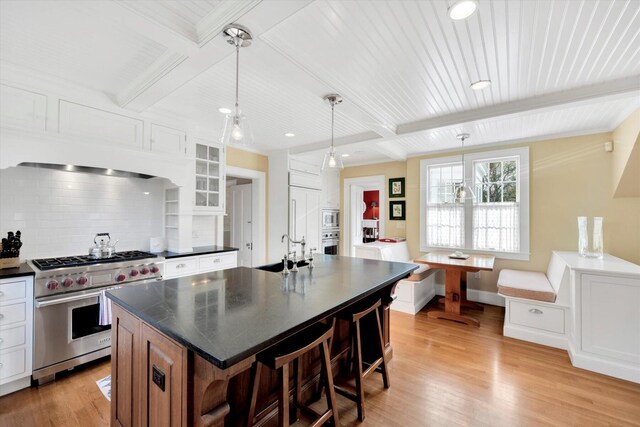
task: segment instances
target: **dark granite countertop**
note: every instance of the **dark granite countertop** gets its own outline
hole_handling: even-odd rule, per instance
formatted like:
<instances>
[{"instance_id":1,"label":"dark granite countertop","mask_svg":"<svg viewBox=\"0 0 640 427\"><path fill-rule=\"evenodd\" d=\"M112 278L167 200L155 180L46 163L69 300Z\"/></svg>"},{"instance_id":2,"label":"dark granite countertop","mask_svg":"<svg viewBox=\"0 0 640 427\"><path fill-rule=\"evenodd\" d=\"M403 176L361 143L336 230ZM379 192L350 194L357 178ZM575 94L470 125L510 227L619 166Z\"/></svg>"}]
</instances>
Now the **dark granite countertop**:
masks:
<instances>
[{"instance_id":1,"label":"dark granite countertop","mask_svg":"<svg viewBox=\"0 0 640 427\"><path fill-rule=\"evenodd\" d=\"M0 279L4 279L8 278L35 275L35 273L27 263L21 263L19 267L6 269L0 269Z\"/></svg>"},{"instance_id":2,"label":"dark granite countertop","mask_svg":"<svg viewBox=\"0 0 640 427\"><path fill-rule=\"evenodd\" d=\"M417 265L346 257L319 255L315 261L316 267L312 270L302 266L299 272L290 274L285 280L281 274L243 267L121 288L107 293L113 301L144 321L192 350L213 364L224 369L252 355L322 319L410 274Z\"/></svg>"},{"instance_id":3,"label":"dark granite countertop","mask_svg":"<svg viewBox=\"0 0 640 427\"><path fill-rule=\"evenodd\" d=\"M157 253L157 255L161 256L167 259L183 257L204 255L225 252L238 251L238 248L229 247L223 246L204 246L200 247L194 247L192 252L179 253L167 251Z\"/></svg>"}]
</instances>

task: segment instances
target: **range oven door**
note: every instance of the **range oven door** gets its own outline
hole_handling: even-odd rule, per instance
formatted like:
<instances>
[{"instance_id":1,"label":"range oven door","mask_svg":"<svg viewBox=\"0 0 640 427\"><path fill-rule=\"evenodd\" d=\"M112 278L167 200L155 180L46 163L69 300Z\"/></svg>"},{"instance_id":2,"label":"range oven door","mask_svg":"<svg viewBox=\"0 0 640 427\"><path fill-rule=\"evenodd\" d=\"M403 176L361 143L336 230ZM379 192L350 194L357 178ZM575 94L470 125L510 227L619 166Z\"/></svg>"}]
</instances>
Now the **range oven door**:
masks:
<instances>
[{"instance_id":1,"label":"range oven door","mask_svg":"<svg viewBox=\"0 0 640 427\"><path fill-rule=\"evenodd\" d=\"M324 239L322 242L322 253L326 255L338 255L338 247L339 241L336 239Z\"/></svg>"},{"instance_id":2,"label":"range oven door","mask_svg":"<svg viewBox=\"0 0 640 427\"><path fill-rule=\"evenodd\" d=\"M99 350L110 346L110 325L103 326L99 325L99 316L100 312L99 295L104 288L97 290L90 290L73 293L40 298L35 301L34 318L34 370L39 369Z\"/></svg>"}]
</instances>

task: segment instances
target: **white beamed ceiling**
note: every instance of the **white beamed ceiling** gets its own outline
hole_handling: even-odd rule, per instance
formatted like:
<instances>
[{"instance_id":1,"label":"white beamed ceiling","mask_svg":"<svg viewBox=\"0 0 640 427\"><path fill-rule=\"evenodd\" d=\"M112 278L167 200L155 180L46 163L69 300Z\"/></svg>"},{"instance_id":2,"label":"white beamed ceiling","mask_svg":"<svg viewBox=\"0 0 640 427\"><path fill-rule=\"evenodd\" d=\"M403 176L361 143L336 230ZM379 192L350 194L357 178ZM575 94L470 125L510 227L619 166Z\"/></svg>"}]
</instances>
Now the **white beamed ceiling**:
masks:
<instances>
[{"instance_id":1,"label":"white beamed ceiling","mask_svg":"<svg viewBox=\"0 0 640 427\"><path fill-rule=\"evenodd\" d=\"M347 165L399 160L409 156L457 149L456 133L470 132L469 147L612 130L631 110L640 107L640 0L479 0L479 11L466 21L454 22L447 17L448 0L363 1L311 0L94 0L90 1L0 0L0 61L108 94L116 106L183 118L219 133L223 119L217 108L233 106L234 64L233 49L219 33L224 24L236 21L254 31L254 44L241 52L240 103L251 123L259 151L287 148L312 157L321 154L330 137L330 107L321 100L326 93L338 92L346 99L336 113L336 141ZM476 92L469 88L471 81L492 79L490 88ZM293 139L284 136L285 131L297 134Z\"/></svg>"}]
</instances>

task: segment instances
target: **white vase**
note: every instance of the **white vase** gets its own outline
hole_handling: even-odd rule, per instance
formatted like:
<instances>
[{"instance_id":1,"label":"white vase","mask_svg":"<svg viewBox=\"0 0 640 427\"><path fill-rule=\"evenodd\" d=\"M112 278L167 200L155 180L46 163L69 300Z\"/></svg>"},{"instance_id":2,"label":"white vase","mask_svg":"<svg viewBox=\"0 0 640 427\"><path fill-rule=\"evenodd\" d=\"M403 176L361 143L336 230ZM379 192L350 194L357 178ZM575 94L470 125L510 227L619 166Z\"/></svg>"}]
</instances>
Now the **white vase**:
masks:
<instances>
[{"instance_id":1,"label":"white vase","mask_svg":"<svg viewBox=\"0 0 640 427\"><path fill-rule=\"evenodd\" d=\"M591 258L602 259L604 254L603 245L603 217L595 217L590 222L588 217L580 216L578 220L579 237L578 242L578 252L582 257ZM590 227L592 231L592 237L591 242L589 241Z\"/></svg>"}]
</instances>

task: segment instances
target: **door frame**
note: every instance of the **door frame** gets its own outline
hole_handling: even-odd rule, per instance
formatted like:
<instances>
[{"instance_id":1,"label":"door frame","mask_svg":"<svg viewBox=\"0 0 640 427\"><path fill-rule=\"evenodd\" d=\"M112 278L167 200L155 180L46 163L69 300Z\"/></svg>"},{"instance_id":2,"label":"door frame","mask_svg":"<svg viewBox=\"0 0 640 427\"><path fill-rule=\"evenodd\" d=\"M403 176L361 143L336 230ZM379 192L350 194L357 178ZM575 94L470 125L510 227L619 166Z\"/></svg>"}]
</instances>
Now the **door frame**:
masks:
<instances>
[{"instance_id":1,"label":"door frame","mask_svg":"<svg viewBox=\"0 0 640 427\"><path fill-rule=\"evenodd\" d=\"M258 266L266 263L266 242L267 238L266 229L266 173L260 171L232 166L226 166L225 171L225 175L230 175L252 180L252 242L253 246L252 251L252 266ZM228 214L225 208L225 215L229 215Z\"/></svg>"},{"instance_id":2,"label":"door frame","mask_svg":"<svg viewBox=\"0 0 640 427\"><path fill-rule=\"evenodd\" d=\"M349 257L351 245L351 236L350 223L352 212L351 201L351 186L355 185L364 187L365 191L378 190L380 203L379 208L380 231L379 232L380 236L384 236L385 225L386 221L386 189L385 187L386 179L385 175L376 175L372 176L368 176L352 178L345 178L343 185L343 218L341 219L342 227L342 255Z\"/></svg>"}]
</instances>

